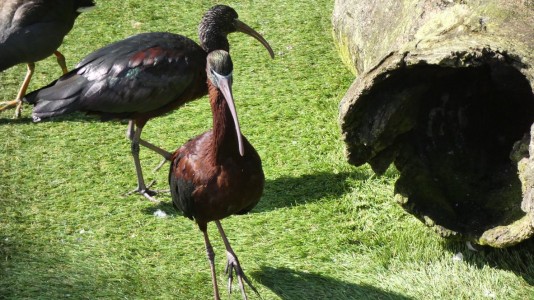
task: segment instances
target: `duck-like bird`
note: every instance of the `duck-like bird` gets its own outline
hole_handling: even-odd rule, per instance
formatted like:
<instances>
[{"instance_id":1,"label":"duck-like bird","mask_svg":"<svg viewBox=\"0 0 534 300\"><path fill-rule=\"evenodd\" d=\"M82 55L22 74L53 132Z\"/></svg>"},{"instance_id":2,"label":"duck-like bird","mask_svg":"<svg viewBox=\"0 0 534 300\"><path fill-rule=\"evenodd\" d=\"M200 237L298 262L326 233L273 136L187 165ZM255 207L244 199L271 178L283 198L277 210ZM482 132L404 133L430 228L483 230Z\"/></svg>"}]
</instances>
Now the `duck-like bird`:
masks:
<instances>
[{"instance_id":1,"label":"duck-like bird","mask_svg":"<svg viewBox=\"0 0 534 300\"><path fill-rule=\"evenodd\" d=\"M169 176L169 183L174 206L187 217L195 220L203 234L210 265L215 299L220 299L216 279L214 263L215 255L207 234L207 223L213 221L216 225L226 247L227 261L226 270L228 274L230 292L234 272L236 273L243 298L247 299L244 287L244 281L257 293L258 293L244 274L236 255L232 249L221 225L220 220L234 214L243 214L249 212L259 201L261 197L265 180L260 157L254 148L241 133L232 93L232 75L233 65L228 52L220 50L209 53L207 59L207 68L210 102L213 115L213 129L192 139L176 151L173 155Z\"/></svg>"},{"instance_id":2,"label":"duck-like bird","mask_svg":"<svg viewBox=\"0 0 534 300\"><path fill-rule=\"evenodd\" d=\"M64 56L57 50L62 43L65 36L72 28L76 19L81 13L94 7L95 3L91 0L1 0L0 5L0 72L18 64L26 63L28 68L25 78L15 100L6 102L0 104L0 111L16 107L15 118L20 117L22 100L26 92L35 68L35 63L53 54L57 57L58 62L64 74L68 72Z\"/></svg>"},{"instance_id":3,"label":"duck-like bird","mask_svg":"<svg viewBox=\"0 0 534 300\"><path fill-rule=\"evenodd\" d=\"M184 36L166 32L142 33L106 46L88 55L74 69L46 87L28 94L25 99L29 103L34 105L33 118L37 121L46 118L78 111L99 115L103 120L114 119L129 119L127 135L131 142L131 150L134 160L138 182L137 191L151 201L158 201L152 197L156 193L148 189L145 183L139 158L139 144L148 147L170 160L170 153L140 138L143 127L149 119L166 114L188 102L206 95L208 91L206 72L206 58L209 52L220 49L229 51L228 34L237 31L245 33L255 38L265 46L274 59L274 54L269 44L261 35L239 20L236 11L229 6L217 5L208 10L202 18L199 28L200 45Z\"/></svg>"}]
</instances>

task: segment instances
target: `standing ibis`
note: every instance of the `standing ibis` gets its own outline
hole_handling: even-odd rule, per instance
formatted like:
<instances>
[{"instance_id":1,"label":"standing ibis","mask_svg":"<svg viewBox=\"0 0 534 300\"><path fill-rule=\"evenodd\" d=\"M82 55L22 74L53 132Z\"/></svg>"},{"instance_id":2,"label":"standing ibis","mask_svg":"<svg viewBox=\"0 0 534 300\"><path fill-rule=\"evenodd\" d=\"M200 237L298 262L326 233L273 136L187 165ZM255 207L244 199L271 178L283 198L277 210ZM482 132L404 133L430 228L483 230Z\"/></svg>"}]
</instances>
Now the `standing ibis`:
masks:
<instances>
[{"instance_id":1,"label":"standing ibis","mask_svg":"<svg viewBox=\"0 0 534 300\"><path fill-rule=\"evenodd\" d=\"M274 54L268 43L261 35L239 20L236 11L229 6L217 5L208 10L203 17L199 26L200 46L187 37L167 32L142 33L114 43L97 50L82 60L74 69L46 87L28 94L25 99L29 103L34 105L33 114L34 120L60 115L76 111L99 115L103 120L114 119L129 119L127 136L131 141L131 151L134 160L138 182L137 191L151 201L157 201L152 197L156 193L146 187L139 159L139 145L143 145L170 160L170 153L140 138L143 127L149 119L165 114L188 102L208 94L206 71L206 59L208 52L219 49L229 51L228 34L237 31L245 33L255 38L262 43L274 58Z\"/></svg>"},{"instance_id":2,"label":"standing ibis","mask_svg":"<svg viewBox=\"0 0 534 300\"><path fill-rule=\"evenodd\" d=\"M203 234L210 266L215 299L219 299L214 263L215 255L207 234L207 223L213 221L216 225L226 247L227 261L226 271L229 279L228 285L230 292L234 272L236 273L243 298L247 299L243 282L244 281L258 294L243 272L236 255L232 249L221 225L220 220L233 214L243 214L248 212L256 206L263 192L264 178L260 157L254 148L241 133L232 94L232 62L228 52L221 50L208 53L206 70L208 75L209 96L213 118L213 129L190 140L173 154L169 178L173 205L187 217L195 220Z\"/></svg>"},{"instance_id":3,"label":"standing ibis","mask_svg":"<svg viewBox=\"0 0 534 300\"><path fill-rule=\"evenodd\" d=\"M16 107L15 118L20 116L22 100L25 94L35 68L35 63L53 54L57 57L58 62L64 74L67 73L67 69L64 56L57 50L61 44L65 35L71 30L78 15L82 12L93 7L95 3L91 0L1 0L0 5L0 72L21 63L26 63L28 68L25 78L15 100L0 104L0 111Z\"/></svg>"}]
</instances>

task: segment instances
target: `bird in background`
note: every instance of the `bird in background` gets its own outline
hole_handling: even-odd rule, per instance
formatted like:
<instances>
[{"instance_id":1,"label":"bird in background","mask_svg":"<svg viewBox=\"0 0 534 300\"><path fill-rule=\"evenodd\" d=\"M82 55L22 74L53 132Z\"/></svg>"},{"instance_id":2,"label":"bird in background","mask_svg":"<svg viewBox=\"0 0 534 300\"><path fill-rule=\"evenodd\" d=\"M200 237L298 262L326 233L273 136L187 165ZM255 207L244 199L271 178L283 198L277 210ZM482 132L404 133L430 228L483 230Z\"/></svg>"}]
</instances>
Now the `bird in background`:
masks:
<instances>
[{"instance_id":1,"label":"bird in background","mask_svg":"<svg viewBox=\"0 0 534 300\"><path fill-rule=\"evenodd\" d=\"M181 35L165 32L142 33L111 44L95 51L85 58L72 70L47 86L27 95L25 101L34 105L32 114L35 121L79 111L97 115L103 120L116 119L129 119L127 136L131 141L131 151L134 161L138 184L135 191L152 201L157 201L153 196L157 193L146 186L139 158L139 144L160 154L167 160L172 159L170 153L142 139L140 134L148 120L163 115L176 109L188 102L200 98L208 93L206 69L206 57L211 51L221 49L229 52L228 34L238 31L254 37L267 49L273 59L274 52L268 43L260 34L238 19L238 15L232 7L217 4L205 13L200 23L198 30L200 45L188 38Z\"/></svg>"},{"instance_id":2,"label":"bird in background","mask_svg":"<svg viewBox=\"0 0 534 300\"><path fill-rule=\"evenodd\" d=\"M81 13L94 7L95 3L91 0L0 0L0 72L19 64L27 63L27 72L24 80L19 90L15 100L0 103L0 112L10 108L15 108L15 118L20 117L23 98L25 94L35 69L35 62L42 60L54 54L64 74L68 72L65 61L65 57L57 50L62 43L65 36L72 28L76 19Z\"/></svg>"},{"instance_id":3,"label":"bird in background","mask_svg":"<svg viewBox=\"0 0 534 300\"><path fill-rule=\"evenodd\" d=\"M235 271L243 298L248 299L244 287L244 281L257 293L257 291L245 275L219 221L233 214L245 214L255 207L261 197L265 180L260 157L254 148L241 133L232 93L232 75L233 65L229 54L222 49L208 53L206 71L208 80L210 104L213 116L213 129L190 140L173 154L169 177L169 183L174 207L189 218L195 220L204 237L205 245L210 266L215 299L220 299L218 289L214 261L215 255L207 233L207 223L213 221L216 225L225 245L227 258L226 271L228 278L228 288L230 292Z\"/></svg>"}]
</instances>

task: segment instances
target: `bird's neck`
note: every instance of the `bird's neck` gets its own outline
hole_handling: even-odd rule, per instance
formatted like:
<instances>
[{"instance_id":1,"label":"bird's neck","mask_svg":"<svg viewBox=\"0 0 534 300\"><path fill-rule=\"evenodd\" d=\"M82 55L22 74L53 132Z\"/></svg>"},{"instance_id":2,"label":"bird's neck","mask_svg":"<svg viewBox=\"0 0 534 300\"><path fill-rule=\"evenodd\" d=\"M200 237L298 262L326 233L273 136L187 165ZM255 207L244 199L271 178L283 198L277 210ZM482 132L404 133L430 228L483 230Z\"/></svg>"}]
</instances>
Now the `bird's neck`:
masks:
<instances>
[{"instance_id":1,"label":"bird's neck","mask_svg":"<svg viewBox=\"0 0 534 300\"><path fill-rule=\"evenodd\" d=\"M220 91L210 83L208 83L211 106L213 117L213 146L210 148L214 151L213 155L218 163L225 159L232 156L240 156L238 142L235 125L228 105L224 97Z\"/></svg>"},{"instance_id":2,"label":"bird's neck","mask_svg":"<svg viewBox=\"0 0 534 300\"><path fill-rule=\"evenodd\" d=\"M209 23L202 23L199 28L199 38L201 47L208 53L215 50L224 50L229 52L229 43L227 37L227 33L222 32L219 28Z\"/></svg>"}]
</instances>

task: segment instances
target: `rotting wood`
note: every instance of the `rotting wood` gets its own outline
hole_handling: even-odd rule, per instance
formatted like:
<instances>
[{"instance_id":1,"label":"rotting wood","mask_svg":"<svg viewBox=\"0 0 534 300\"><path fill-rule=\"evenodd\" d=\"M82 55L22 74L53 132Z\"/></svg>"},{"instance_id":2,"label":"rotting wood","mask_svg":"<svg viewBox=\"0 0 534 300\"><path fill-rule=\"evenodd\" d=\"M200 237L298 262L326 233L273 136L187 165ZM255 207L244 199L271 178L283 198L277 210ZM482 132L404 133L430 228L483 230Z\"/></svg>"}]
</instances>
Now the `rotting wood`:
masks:
<instances>
[{"instance_id":1,"label":"rotting wood","mask_svg":"<svg viewBox=\"0 0 534 300\"><path fill-rule=\"evenodd\" d=\"M531 237L534 233L534 142L531 138L531 126L534 122L534 25L534 0L512 1L496 0L490 1L336 0L333 18L333 36L343 60L357 77L341 102L339 119L346 145L348 162L355 165L369 164L380 175L393 163L401 174L395 186L395 197L404 208L445 237L460 238L495 247L508 247Z\"/></svg>"}]
</instances>

